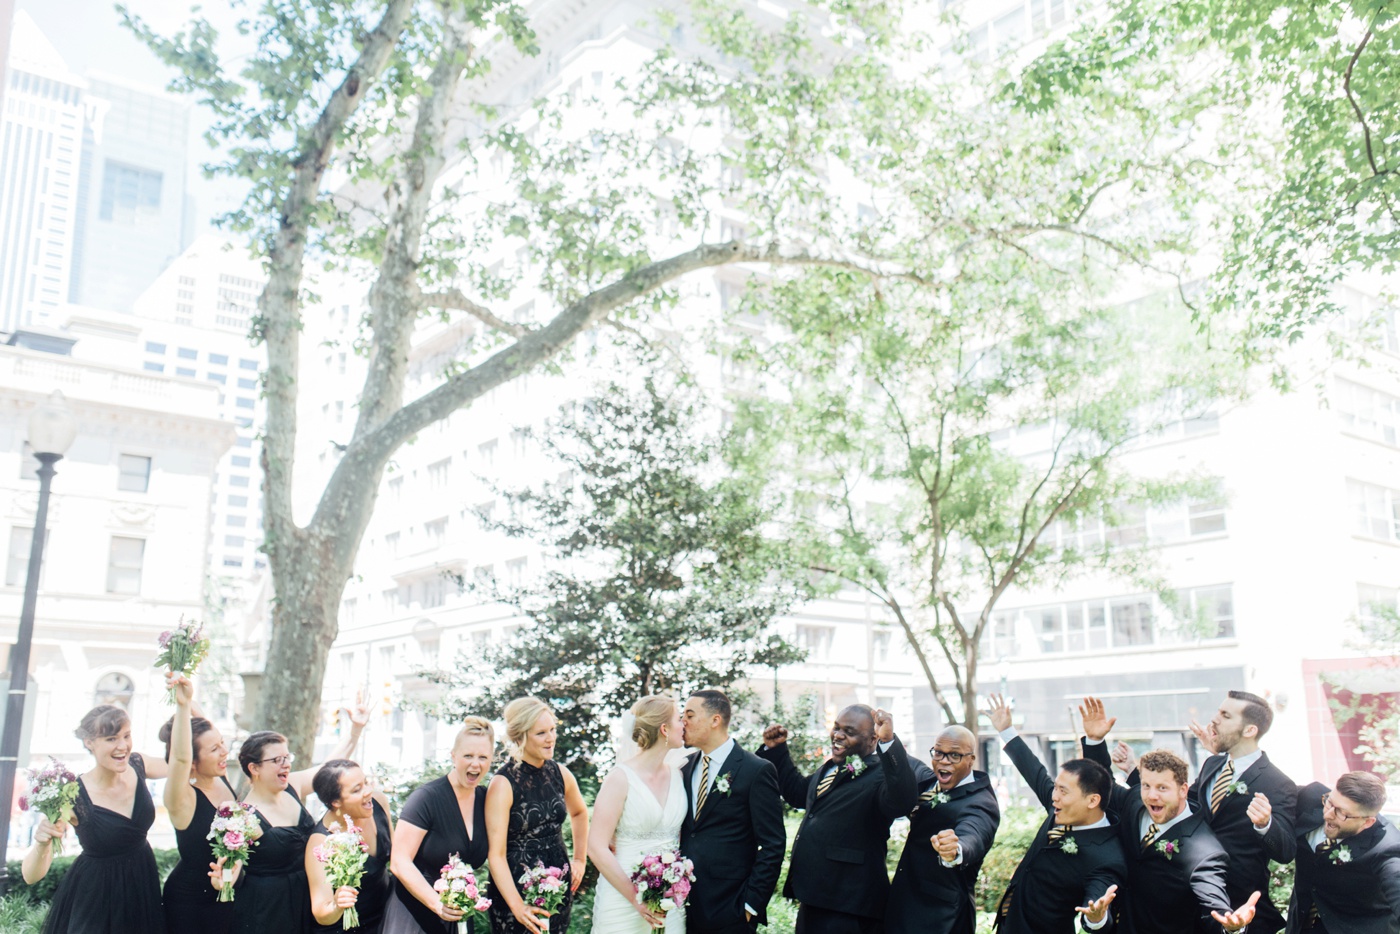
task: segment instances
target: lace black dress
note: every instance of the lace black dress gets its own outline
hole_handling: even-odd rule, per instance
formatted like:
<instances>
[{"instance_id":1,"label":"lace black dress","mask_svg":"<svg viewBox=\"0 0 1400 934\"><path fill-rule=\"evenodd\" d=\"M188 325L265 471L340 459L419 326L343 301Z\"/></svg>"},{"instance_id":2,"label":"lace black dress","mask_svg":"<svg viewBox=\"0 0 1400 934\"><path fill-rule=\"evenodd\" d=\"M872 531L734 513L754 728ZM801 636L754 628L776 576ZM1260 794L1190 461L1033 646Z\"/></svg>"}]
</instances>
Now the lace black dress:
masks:
<instances>
[{"instance_id":1,"label":"lace black dress","mask_svg":"<svg viewBox=\"0 0 1400 934\"><path fill-rule=\"evenodd\" d=\"M488 855L488 841L485 826L485 787L477 787L471 813L472 827L469 837L456 793L448 777L444 776L422 785L410 794L399 817L400 825L405 822L426 832L412 864L430 885L440 877L442 868L453 853L479 872ZM456 925L445 922L419 900L399 881L395 880L393 893L382 934L456 934ZM485 924L479 924L473 934L484 934Z\"/></svg>"},{"instance_id":2,"label":"lace black dress","mask_svg":"<svg viewBox=\"0 0 1400 934\"><path fill-rule=\"evenodd\" d=\"M233 921L233 902L218 902L218 895L209 878L209 865L215 861L211 843L206 837L218 809L204 793L195 788L196 807L188 827L175 832L180 859L166 880L163 891L164 909L168 934L229 934ZM222 779L230 800L237 800L236 794L226 779Z\"/></svg>"},{"instance_id":3,"label":"lace black dress","mask_svg":"<svg viewBox=\"0 0 1400 934\"><path fill-rule=\"evenodd\" d=\"M234 934L306 934L316 929L310 906L309 886L304 863L306 842L317 822L302 805L297 825L274 828L259 811L258 818L263 831L243 870L243 878L236 894L233 927ZM289 787L285 792L301 803L294 790Z\"/></svg>"},{"instance_id":4,"label":"lace black dress","mask_svg":"<svg viewBox=\"0 0 1400 934\"><path fill-rule=\"evenodd\" d=\"M380 934L387 901L390 896L391 876L389 872L392 838L388 815L376 800L372 804L376 842L375 853L367 858L358 892L356 908L360 924L351 928L343 928L343 918L330 925L315 925L315 931L346 931L355 934ZM325 836L328 831L323 823L318 823L312 831L308 845L314 846L320 842L317 837Z\"/></svg>"},{"instance_id":5,"label":"lace black dress","mask_svg":"<svg viewBox=\"0 0 1400 934\"><path fill-rule=\"evenodd\" d=\"M524 871L539 864L564 869L566 883L571 879L570 859L563 840L562 826L568 815L564 799L565 783L559 766L552 760L545 760L539 768L514 758L497 773L512 783L513 801L509 817L506 855L513 877L517 880ZM496 887L494 878L490 885L492 904L490 911L492 934L532 934L515 917ZM550 918L550 934L564 934L568 930L572 904L572 893L567 893L559 911Z\"/></svg>"},{"instance_id":6,"label":"lace black dress","mask_svg":"<svg viewBox=\"0 0 1400 934\"><path fill-rule=\"evenodd\" d=\"M155 806L146 783L144 763L140 755L132 753L128 760L139 781L130 818L94 803L79 778L79 794L74 810L79 823L75 831L83 849L58 885L43 928L44 934L162 934L165 930L157 865L146 835L155 818Z\"/></svg>"}]
</instances>

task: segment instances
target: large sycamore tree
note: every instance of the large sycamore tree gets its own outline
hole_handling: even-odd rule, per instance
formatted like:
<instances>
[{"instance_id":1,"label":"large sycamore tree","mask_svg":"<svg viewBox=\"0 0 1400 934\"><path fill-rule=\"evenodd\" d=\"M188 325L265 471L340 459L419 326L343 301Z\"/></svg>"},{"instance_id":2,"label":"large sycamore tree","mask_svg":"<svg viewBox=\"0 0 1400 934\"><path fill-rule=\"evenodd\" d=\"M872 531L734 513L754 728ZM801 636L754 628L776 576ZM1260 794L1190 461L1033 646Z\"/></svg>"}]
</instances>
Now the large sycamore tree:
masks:
<instances>
[{"instance_id":1,"label":"large sycamore tree","mask_svg":"<svg viewBox=\"0 0 1400 934\"><path fill-rule=\"evenodd\" d=\"M265 545L276 595L257 723L286 733L299 753L308 751L317 726L327 653L338 632L337 611L387 463L414 435L499 386L570 353L582 331L605 325L645 329L651 316L682 313L680 279L699 270L737 264L783 276L808 266L836 270L876 289L899 283L934 317L950 283L983 283L989 307L1019 288L1002 259L1020 253L1054 266L1108 255L1181 277L1196 245L1189 221L1206 196L1230 197L1240 187L1210 171L1224 160L1191 149L1194 127L1231 106L1229 95L1205 96L1191 79L1163 80L1150 65L1127 65L1084 93L1056 95L1053 81L1021 82L995 69L962 79L926 54L942 40L922 34L929 17L888 3L793 3L790 12L701 2L655 15L654 36L672 35L670 15L683 21L684 52L666 49L607 94L571 93L524 106L513 92L488 92L491 72L515 69L538 51L529 8L506 0L252 0L243 28L255 47L235 62L222 61L218 36L205 20L165 37L125 11L126 22L176 73L173 88L196 97L212 113L213 171L244 180L249 195L226 225L246 235L268 270L253 333L268 352L263 450ZM308 518L299 522L292 512L302 316L326 267L353 271L367 282L367 309L356 343L369 362L352 435ZM477 335L433 386L408 391L409 354L415 330L426 316L472 322ZM491 308L525 288L537 309L524 320ZM1132 205L1150 202L1158 213L1134 213Z\"/></svg>"}]
</instances>

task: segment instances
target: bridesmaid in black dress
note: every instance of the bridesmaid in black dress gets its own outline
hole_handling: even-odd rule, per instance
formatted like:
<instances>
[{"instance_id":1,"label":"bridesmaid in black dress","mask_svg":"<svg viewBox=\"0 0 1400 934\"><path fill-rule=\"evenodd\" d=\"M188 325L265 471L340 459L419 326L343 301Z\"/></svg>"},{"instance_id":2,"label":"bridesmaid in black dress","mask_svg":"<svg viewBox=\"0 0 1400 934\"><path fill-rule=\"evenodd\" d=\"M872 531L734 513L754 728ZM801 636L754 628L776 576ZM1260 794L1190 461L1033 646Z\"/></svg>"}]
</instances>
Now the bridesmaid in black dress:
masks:
<instances>
[{"instance_id":1,"label":"bridesmaid in black dress","mask_svg":"<svg viewBox=\"0 0 1400 934\"><path fill-rule=\"evenodd\" d=\"M513 700L503 711L512 758L489 783L486 812L489 847L492 934L565 934L568 928L573 896L584 876L589 815L576 781L569 770L553 761L557 736L556 719L547 705L533 696ZM541 909L526 906L515 882L522 872L539 864L564 869L570 888L559 910L548 920ZM570 861L563 841L562 823L569 818L576 852Z\"/></svg>"},{"instance_id":2,"label":"bridesmaid in black dress","mask_svg":"<svg viewBox=\"0 0 1400 934\"><path fill-rule=\"evenodd\" d=\"M348 759L334 759L325 763L313 777L313 791L328 810L312 831L305 850L304 863L309 883L312 913L318 927L325 930L338 930L364 934L380 934L391 882L388 871L392 841L392 826L387 798L375 791L358 764ZM369 850L358 889L345 887L334 891L314 851L330 833L352 824L361 830L363 842ZM344 910L352 905L357 909L358 924L347 929L343 923Z\"/></svg>"},{"instance_id":3,"label":"bridesmaid in black dress","mask_svg":"<svg viewBox=\"0 0 1400 934\"><path fill-rule=\"evenodd\" d=\"M97 760L94 768L80 777L74 820L83 850L58 885L42 931L46 934L125 934L136 931L163 934L166 928L161 907L159 874L146 835L155 818L155 805L146 784L147 772L143 758L132 750L131 724L125 710L104 704L85 715L76 734ZM22 865L23 878L31 885L43 877L51 866L50 838L64 834L65 830L45 821Z\"/></svg>"},{"instance_id":4,"label":"bridesmaid in black dress","mask_svg":"<svg viewBox=\"0 0 1400 934\"><path fill-rule=\"evenodd\" d=\"M416 788L405 803L394 832L392 867L395 883L381 934L454 934L462 912L443 906L432 886L452 854L479 871L488 854L485 814L486 789L480 782L490 770L495 746L491 724L481 717L468 717L454 742L450 773ZM479 930L473 934L489 934Z\"/></svg>"},{"instance_id":5,"label":"bridesmaid in black dress","mask_svg":"<svg viewBox=\"0 0 1400 934\"><path fill-rule=\"evenodd\" d=\"M183 676L170 677L169 684L176 693L177 712L161 731L161 739L165 742L169 774L164 793L165 805L175 830L180 859L164 882L164 909L168 934L227 934L231 930L234 903L218 901L218 886L222 885L222 862L215 859L207 834L219 805L238 800L226 774L228 749L219 730L209 720L193 715L191 682Z\"/></svg>"}]
</instances>

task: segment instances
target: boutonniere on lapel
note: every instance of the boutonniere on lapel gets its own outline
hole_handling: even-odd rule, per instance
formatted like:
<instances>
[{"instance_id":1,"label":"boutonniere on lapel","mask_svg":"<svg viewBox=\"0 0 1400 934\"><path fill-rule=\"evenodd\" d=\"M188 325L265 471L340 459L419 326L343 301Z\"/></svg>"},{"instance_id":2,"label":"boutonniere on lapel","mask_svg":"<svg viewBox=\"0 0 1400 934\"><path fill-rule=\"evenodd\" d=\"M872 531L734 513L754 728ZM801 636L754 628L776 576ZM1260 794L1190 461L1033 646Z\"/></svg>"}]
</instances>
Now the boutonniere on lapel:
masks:
<instances>
[{"instance_id":1,"label":"boutonniere on lapel","mask_svg":"<svg viewBox=\"0 0 1400 934\"><path fill-rule=\"evenodd\" d=\"M1156 843L1154 849L1160 854L1169 861L1181 850L1179 846L1175 841L1166 840Z\"/></svg>"},{"instance_id":2,"label":"boutonniere on lapel","mask_svg":"<svg viewBox=\"0 0 1400 934\"><path fill-rule=\"evenodd\" d=\"M1327 859L1334 864L1339 865L1350 863L1352 860L1352 856L1348 846L1344 845L1340 845L1332 848L1327 853Z\"/></svg>"},{"instance_id":3,"label":"boutonniere on lapel","mask_svg":"<svg viewBox=\"0 0 1400 934\"><path fill-rule=\"evenodd\" d=\"M927 798L927 806L931 809L941 804L947 803L950 799L948 794L941 791L937 791Z\"/></svg>"},{"instance_id":4,"label":"boutonniere on lapel","mask_svg":"<svg viewBox=\"0 0 1400 934\"><path fill-rule=\"evenodd\" d=\"M1245 795L1249 794L1249 789L1247 784L1242 781L1236 781L1228 785L1226 789L1227 795Z\"/></svg>"},{"instance_id":5,"label":"boutonniere on lapel","mask_svg":"<svg viewBox=\"0 0 1400 934\"><path fill-rule=\"evenodd\" d=\"M1065 836L1060 843L1060 847L1061 851L1070 856L1078 855L1078 846L1073 836Z\"/></svg>"},{"instance_id":6,"label":"boutonniere on lapel","mask_svg":"<svg viewBox=\"0 0 1400 934\"><path fill-rule=\"evenodd\" d=\"M849 760L844 763L842 767L848 774L850 778L855 778L860 776L868 767L864 760L858 757Z\"/></svg>"},{"instance_id":7,"label":"boutonniere on lapel","mask_svg":"<svg viewBox=\"0 0 1400 934\"><path fill-rule=\"evenodd\" d=\"M714 792L727 796L731 794L731 786L732 772L728 772L720 775L714 782Z\"/></svg>"}]
</instances>

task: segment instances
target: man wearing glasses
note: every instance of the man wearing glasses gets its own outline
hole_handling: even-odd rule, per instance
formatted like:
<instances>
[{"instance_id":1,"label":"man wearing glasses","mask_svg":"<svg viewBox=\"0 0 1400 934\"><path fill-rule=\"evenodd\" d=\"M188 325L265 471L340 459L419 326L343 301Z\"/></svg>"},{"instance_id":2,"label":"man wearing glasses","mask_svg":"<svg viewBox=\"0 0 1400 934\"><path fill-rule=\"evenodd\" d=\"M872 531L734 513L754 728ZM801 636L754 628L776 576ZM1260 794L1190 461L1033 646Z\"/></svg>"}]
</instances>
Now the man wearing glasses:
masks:
<instances>
[{"instance_id":1,"label":"man wearing glasses","mask_svg":"<svg viewBox=\"0 0 1400 934\"><path fill-rule=\"evenodd\" d=\"M1300 791L1295 883L1288 913L1288 934L1392 934L1400 930L1400 831L1380 813L1386 801L1385 783L1373 773L1354 771L1342 775L1332 791L1317 782Z\"/></svg>"},{"instance_id":2,"label":"man wearing glasses","mask_svg":"<svg viewBox=\"0 0 1400 934\"><path fill-rule=\"evenodd\" d=\"M1000 819L998 803L987 773L974 770L976 738L963 726L949 726L938 736L929 752L933 772L920 782L918 804L911 813L908 839L893 880L886 912L886 934L973 934L976 923L974 891L980 867L996 835Z\"/></svg>"}]
</instances>

